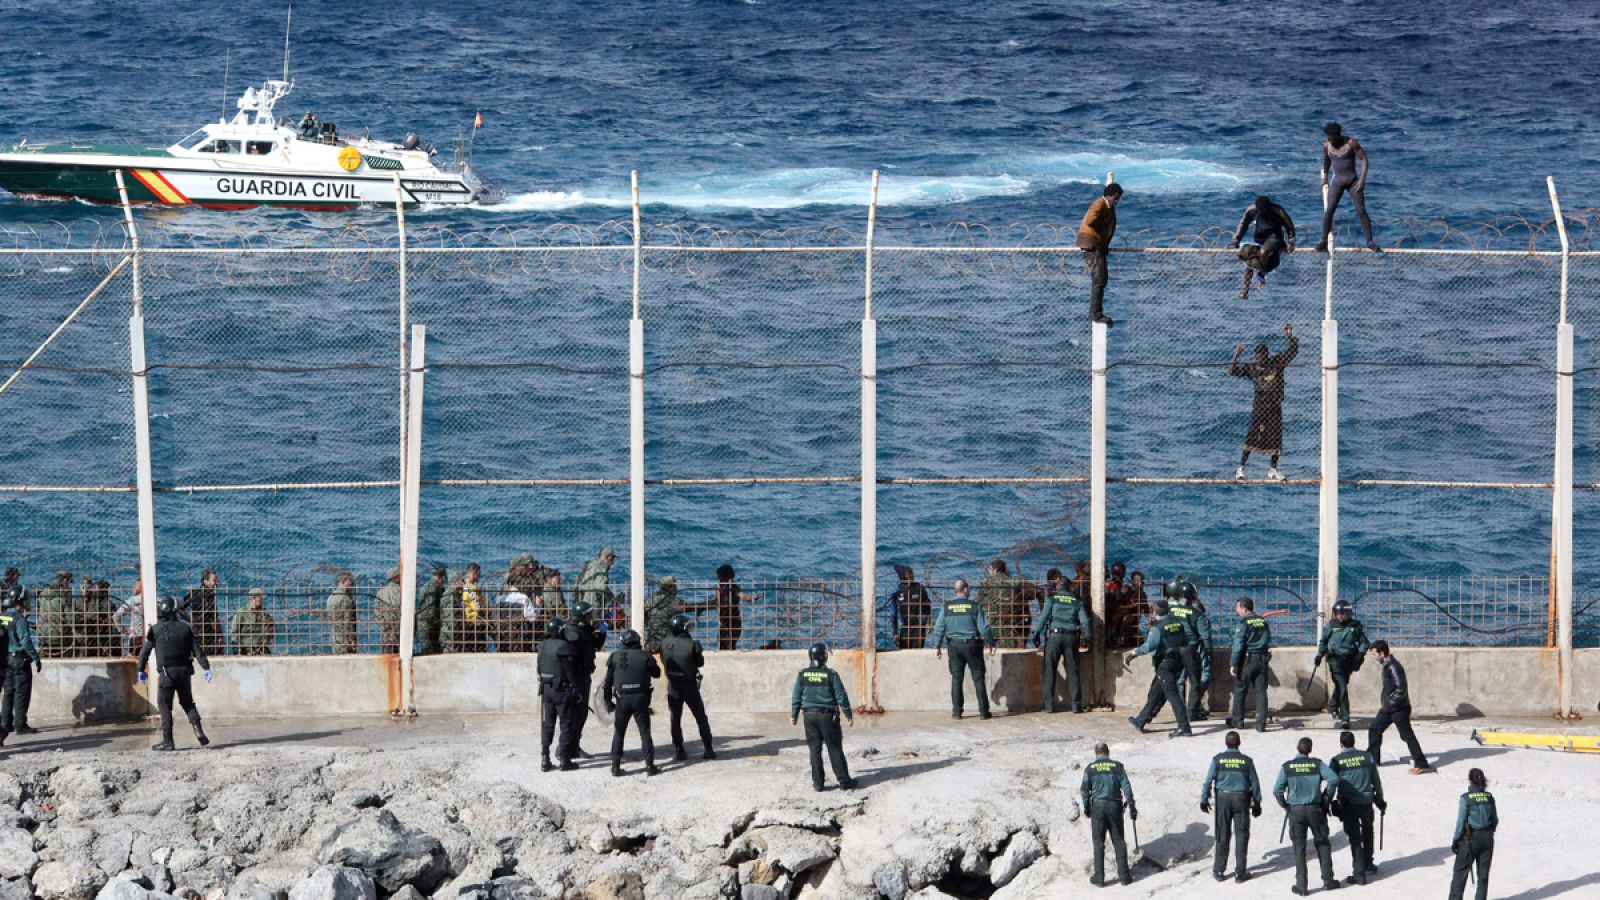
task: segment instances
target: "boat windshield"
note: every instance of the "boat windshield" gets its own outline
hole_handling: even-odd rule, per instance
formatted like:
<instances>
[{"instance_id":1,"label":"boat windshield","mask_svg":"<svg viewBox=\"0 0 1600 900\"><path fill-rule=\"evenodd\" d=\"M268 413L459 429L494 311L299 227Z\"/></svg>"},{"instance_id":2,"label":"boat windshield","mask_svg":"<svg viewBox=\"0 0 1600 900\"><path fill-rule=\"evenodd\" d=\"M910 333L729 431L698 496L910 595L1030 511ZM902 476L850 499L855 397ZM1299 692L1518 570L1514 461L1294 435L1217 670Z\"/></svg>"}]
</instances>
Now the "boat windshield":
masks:
<instances>
[{"instance_id":1,"label":"boat windshield","mask_svg":"<svg viewBox=\"0 0 1600 900\"><path fill-rule=\"evenodd\" d=\"M207 138L206 130L202 129L196 131L179 142L178 146L184 149L192 150Z\"/></svg>"}]
</instances>

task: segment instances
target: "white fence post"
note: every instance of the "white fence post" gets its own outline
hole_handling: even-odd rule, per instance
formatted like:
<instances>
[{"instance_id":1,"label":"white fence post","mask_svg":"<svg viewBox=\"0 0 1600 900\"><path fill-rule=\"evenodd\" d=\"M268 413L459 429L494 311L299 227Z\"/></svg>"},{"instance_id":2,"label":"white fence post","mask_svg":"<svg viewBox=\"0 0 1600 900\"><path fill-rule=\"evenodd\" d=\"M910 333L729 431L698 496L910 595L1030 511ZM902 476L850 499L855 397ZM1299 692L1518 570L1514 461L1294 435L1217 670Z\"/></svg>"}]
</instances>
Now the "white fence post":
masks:
<instances>
[{"instance_id":1,"label":"white fence post","mask_svg":"<svg viewBox=\"0 0 1600 900\"><path fill-rule=\"evenodd\" d=\"M132 250L133 266L133 313L129 321L129 338L136 453L136 479L140 582L143 599L143 615L147 627L156 621L156 607L159 596L153 490L152 455L149 420L148 382L142 301L141 249L122 170L116 170L116 179Z\"/></svg>"},{"instance_id":2,"label":"white fence post","mask_svg":"<svg viewBox=\"0 0 1600 900\"><path fill-rule=\"evenodd\" d=\"M417 324L411 328L409 372L407 450L402 478L401 583L402 590L399 647L401 674L401 705L395 712L402 715L415 715L413 663L414 657L420 514L420 491L424 403L423 398L426 334L425 325Z\"/></svg>"},{"instance_id":3,"label":"white fence post","mask_svg":"<svg viewBox=\"0 0 1600 900\"><path fill-rule=\"evenodd\" d=\"M1107 497L1107 467L1106 452L1107 406L1106 392L1108 329L1103 323L1091 323L1091 465L1090 558L1091 616L1094 626L1091 678L1096 704L1111 704L1114 694L1109 689L1109 671L1104 656L1106 620L1105 571L1105 544ZM1106 179L1107 186L1115 182L1114 172L1107 172Z\"/></svg>"},{"instance_id":4,"label":"white fence post","mask_svg":"<svg viewBox=\"0 0 1600 900\"><path fill-rule=\"evenodd\" d=\"M1557 342L1557 386L1552 528L1552 589L1555 601L1558 666L1557 704L1559 718L1578 719L1573 707L1573 519L1574 386L1574 327L1567 321L1570 245L1553 175L1546 180L1561 244L1560 300Z\"/></svg>"},{"instance_id":5,"label":"white fence post","mask_svg":"<svg viewBox=\"0 0 1600 900\"><path fill-rule=\"evenodd\" d=\"M876 610L877 522L877 465L876 324L873 308L873 256L880 172L874 170L872 178L864 256L864 316L861 327L860 523L862 618L861 636L865 662L864 673L867 682L863 709L874 712L882 711L877 695L877 631Z\"/></svg>"},{"instance_id":6,"label":"white fence post","mask_svg":"<svg viewBox=\"0 0 1600 900\"><path fill-rule=\"evenodd\" d=\"M1330 232L1328 239L1324 292L1324 316L1321 329L1321 439L1319 500L1318 613L1316 632L1320 642L1323 627L1339 597L1340 575L1338 408L1338 324L1333 315L1334 239ZM1328 201L1328 188L1323 185L1324 209Z\"/></svg>"},{"instance_id":7,"label":"white fence post","mask_svg":"<svg viewBox=\"0 0 1600 900\"><path fill-rule=\"evenodd\" d=\"M634 242L632 294L632 316L629 323L630 427L630 626L643 634L645 629L645 521L644 336L644 326L641 315L642 222L638 174L635 170L631 175Z\"/></svg>"},{"instance_id":8,"label":"white fence post","mask_svg":"<svg viewBox=\"0 0 1600 900\"><path fill-rule=\"evenodd\" d=\"M400 471L403 485L409 444L407 433L410 417L408 412L409 356L407 343L409 329L408 254L406 224L404 209L404 194L399 175L395 175L394 180L398 243L399 314L400 400ZM405 497L402 489L401 509L402 529L405 513Z\"/></svg>"}]
</instances>

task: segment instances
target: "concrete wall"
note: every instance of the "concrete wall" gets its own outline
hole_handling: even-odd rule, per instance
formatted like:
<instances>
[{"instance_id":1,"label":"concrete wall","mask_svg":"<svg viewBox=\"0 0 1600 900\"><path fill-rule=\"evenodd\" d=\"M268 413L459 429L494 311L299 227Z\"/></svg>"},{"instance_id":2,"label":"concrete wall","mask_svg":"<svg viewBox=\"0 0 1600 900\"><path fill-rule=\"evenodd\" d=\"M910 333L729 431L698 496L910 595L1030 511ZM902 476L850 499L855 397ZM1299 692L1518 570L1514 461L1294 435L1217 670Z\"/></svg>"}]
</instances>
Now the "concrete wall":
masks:
<instances>
[{"instance_id":1,"label":"concrete wall","mask_svg":"<svg viewBox=\"0 0 1600 900\"><path fill-rule=\"evenodd\" d=\"M216 659L214 682L196 685L197 702L206 717L381 715L400 706L398 659L391 657L345 656L341 657L232 657ZM1548 715L1556 703L1556 663L1554 651L1513 649L1397 649L1409 675L1415 708L1421 716ZM415 705L420 714L469 713L532 714L537 711L535 660L532 654L419 656L415 662ZM153 693L135 682L135 665L129 660L49 661L34 681L32 721L40 723L127 721L153 713ZM802 651L710 653L703 689L708 708L717 712L787 712L795 673L807 663ZM879 653L878 700L886 711L947 711L951 704L947 660L936 660L931 650ZM1038 710L1042 700L1042 657L1038 652L1017 650L990 656L986 684L997 714ZM1308 647L1274 650L1268 684L1273 712L1318 710L1326 703L1326 669L1309 685L1313 653ZM1153 672L1147 657L1124 669L1117 654L1106 656L1104 694L1129 715L1143 705ZM1575 652L1574 685L1578 712L1593 716L1600 695L1600 649ZM1376 711L1380 668L1370 660L1352 681L1352 709L1360 715ZM860 651L838 652L833 659L857 707L868 701ZM1210 708L1225 711L1232 695L1225 654L1217 653ZM1082 667L1087 700L1095 696L1089 680L1090 659L1085 655ZM965 686L967 713L977 712L969 681ZM1066 707L1064 679L1058 679L1058 708ZM664 688L658 692L658 705L664 705Z\"/></svg>"}]
</instances>

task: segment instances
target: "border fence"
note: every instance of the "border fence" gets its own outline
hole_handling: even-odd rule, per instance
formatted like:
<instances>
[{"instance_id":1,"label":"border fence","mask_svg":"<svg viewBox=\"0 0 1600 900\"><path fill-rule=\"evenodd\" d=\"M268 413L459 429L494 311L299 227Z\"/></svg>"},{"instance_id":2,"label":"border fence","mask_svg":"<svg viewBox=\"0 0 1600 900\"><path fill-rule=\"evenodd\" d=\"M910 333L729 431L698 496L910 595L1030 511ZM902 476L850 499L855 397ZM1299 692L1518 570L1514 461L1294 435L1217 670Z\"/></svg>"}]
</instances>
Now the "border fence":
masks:
<instances>
[{"instance_id":1,"label":"border fence","mask_svg":"<svg viewBox=\"0 0 1600 900\"><path fill-rule=\"evenodd\" d=\"M0 418L60 423L0 446L0 498L11 537L69 535L93 557L26 556L41 638L58 657L124 654L164 584L197 583L191 560L216 560L220 584L206 595L210 648L222 653L524 652L581 589L609 625L644 629L654 610L684 609L699 618L707 649L799 648L818 638L869 651L926 645L934 611L962 576L992 606L1004 644L1025 642L1050 566L1090 596L1098 643L1124 644L1166 575L1192 570L1225 642L1236 595L1273 611L1280 642L1313 643L1334 600L1351 599L1370 629L1413 645L1540 647L1600 646L1600 572L1575 571L1575 559L1592 558L1596 489L1596 345L1589 338L1600 252L1575 248L1552 181L1550 222L1471 232L1421 225L1382 254L1336 246L1326 255L1301 252L1249 301L1234 301L1240 269L1222 234L1112 248L1111 329L1086 322L1084 269L1070 229L878 229L875 181L864 229L742 233L644 224L637 197L631 222L463 234L409 226L397 206L395 228L306 233L292 242L235 238L174 240L124 208L123 230L74 241L14 230L0 246L0 323L10 344ZM1250 385L1228 379L1227 352L1241 333L1285 349L1284 321L1297 323L1282 430L1286 478L1267 479L1259 457L1233 478ZM488 561L475 597L460 588L464 560L527 546L533 533L562 535L547 554L571 561L615 545L620 566L566 570L529 558L535 585ZM1397 547L1488 547L1488 559L1416 572ZM712 579L718 561L755 552L800 574ZM928 599L887 603L899 586L879 559L909 559ZM778 516L815 540L770 547L762 524ZM1152 557L1142 592L1113 560ZM308 565L304 547L333 544L341 559ZM645 562L672 559L676 597ZM348 609L334 594L339 570L352 570ZM983 578L991 556L1011 561L1003 580ZM439 609L446 637L427 634L431 605ZM947 535L931 553L925 533L939 521ZM451 561L438 586L427 583L435 559Z\"/></svg>"}]
</instances>

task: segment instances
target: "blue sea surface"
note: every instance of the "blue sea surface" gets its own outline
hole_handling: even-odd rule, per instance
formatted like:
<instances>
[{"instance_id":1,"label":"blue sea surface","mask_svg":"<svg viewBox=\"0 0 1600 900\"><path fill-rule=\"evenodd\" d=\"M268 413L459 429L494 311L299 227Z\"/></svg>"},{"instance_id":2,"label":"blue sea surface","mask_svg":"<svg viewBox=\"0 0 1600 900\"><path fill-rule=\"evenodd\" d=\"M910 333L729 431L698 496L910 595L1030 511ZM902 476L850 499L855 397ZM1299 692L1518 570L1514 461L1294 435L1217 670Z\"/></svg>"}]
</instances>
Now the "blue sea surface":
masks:
<instances>
[{"instance_id":1,"label":"blue sea surface","mask_svg":"<svg viewBox=\"0 0 1600 900\"><path fill-rule=\"evenodd\" d=\"M1066 241L1109 170L1129 189L1119 210L1119 245L1216 242L1255 194L1269 193L1297 218L1302 248L1248 303L1234 300L1240 271L1231 257L1112 257L1110 467L1114 477L1231 476L1250 411L1250 386L1225 371L1235 344L1283 346L1286 321L1303 341L1287 383L1284 473L1316 477L1323 258L1316 255L1320 126L1336 118L1373 156L1368 199L1380 239L1555 250L1555 235L1517 226L1551 218L1544 176L1557 176L1568 211L1600 206L1593 126L1600 114L1600 10L1587 4L1366 2L1240 6L1208 3L458 2L296 3L288 115L313 110L345 131L399 138L414 130L446 153L481 111L473 162L509 194L498 206L413 211L410 225L449 244L517 234L593 234L626 244L630 170L640 172L646 227L665 244L719 233L860 243L871 171L882 171L879 224L887 243L1006 240ZM152 365L151 397L158 485L393 480L399 463L397 275L392 258L224 263L197 254L150 265L144 288ZM1396 256L1340 260L1342 477L1543 482L1551 477L1558 266L1548 259L1446 260ZM861 256L697 257L653 251L646 260L648 478L847 476L857 473ZM1007 260L884 252L878 260L880 476L1087 475L1089 380L1082 263L1071 255ZM626 479L628 256L600 253L480 264L415 255L410 316L430 329L426 479ZM183 2L12 3L0 8L9 50L0 98L0 144L64 137L173 141L223 112L245 85L280 73L284 9ZM353 490L162 494L157 504L163 588L218 565L235 581L293 581L349 566L371 582L397 555L395 491ZM724 560L753 575L853 577L859 565L857 485L655 486L648 498L649 573L705 581ZM87 311L40 363L110 372L35 370L0 400L0 483L127 485L133 478L124 286ZM1544 577L1550 568L1548 491L1345 489L1342 568L1351 596L1381 578ZM1317 488L1112 485L1110 555L1159 578L1184 569L1218 580L1314 577ZM880 560L909 563L931 581L973 576L995 555L1018 561L1029 575L1088 552L1085 487L891 485L880 490ZM522 551L572 574L602 545L617 545L627 572L627 487L436 488L423 491L423 557L495 570ZM2 495L0 553L36 581L62 565L128 582L137 551L129 495ZM0 359L20 361L106 273L100 262L0 257ZM392 244L391 213L140 211L152 243L316 241L353 225ZM58 243L117 226L118 210L0 197L0 229ZM1574 261L1572 301L1581 367L1594 364L1600 261ZM1578 496L1580 604L1600 591L1593 493ZM1594 372L1578 375L1579 482L1600 481L1594 466ZM1459 614L1498 623L1492 591L1464 590ZM1353 212L1342 210L1341 242L1355 239Z\"/></svg>"}]
</instances>

